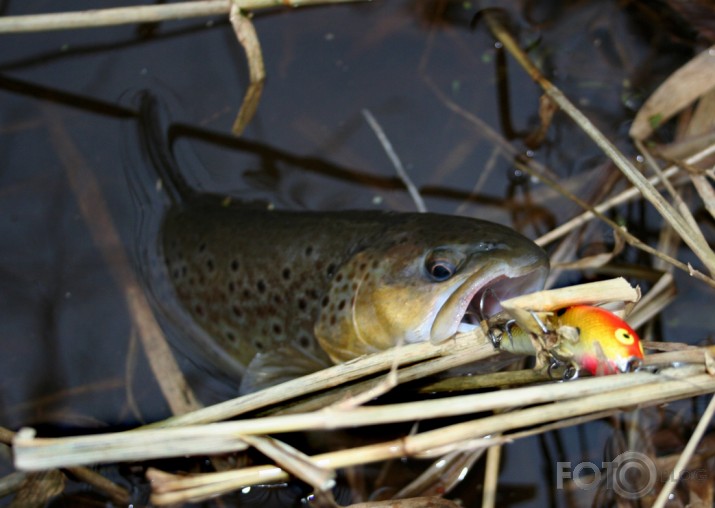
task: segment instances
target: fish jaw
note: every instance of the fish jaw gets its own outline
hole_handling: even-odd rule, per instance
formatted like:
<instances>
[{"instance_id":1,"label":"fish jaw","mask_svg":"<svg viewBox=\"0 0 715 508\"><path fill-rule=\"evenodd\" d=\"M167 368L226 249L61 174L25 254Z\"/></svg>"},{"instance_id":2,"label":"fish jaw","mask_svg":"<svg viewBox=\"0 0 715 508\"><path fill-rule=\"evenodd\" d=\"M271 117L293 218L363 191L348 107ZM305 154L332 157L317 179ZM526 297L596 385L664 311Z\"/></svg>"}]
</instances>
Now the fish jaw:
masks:
<instances>
[{"instance_id":1,"label":"fish jaw","mask_svg":"<svg viewBox=\"0 0 715 508\"><path fill-rule=\"evenodd\" d=\"M489 262L471 275L448 297L437 313L430 330L430 340L434 343L439 343L451 337L459 331L466 331L477 326L476 321L494 314L501 310L500 301L515 296L541 290L549 271L548 263L541 257L528 264L514 264L503 261ZM470 319L467 315L470 309L477 314L477 319Z\"/></svg>"}]
</instances>

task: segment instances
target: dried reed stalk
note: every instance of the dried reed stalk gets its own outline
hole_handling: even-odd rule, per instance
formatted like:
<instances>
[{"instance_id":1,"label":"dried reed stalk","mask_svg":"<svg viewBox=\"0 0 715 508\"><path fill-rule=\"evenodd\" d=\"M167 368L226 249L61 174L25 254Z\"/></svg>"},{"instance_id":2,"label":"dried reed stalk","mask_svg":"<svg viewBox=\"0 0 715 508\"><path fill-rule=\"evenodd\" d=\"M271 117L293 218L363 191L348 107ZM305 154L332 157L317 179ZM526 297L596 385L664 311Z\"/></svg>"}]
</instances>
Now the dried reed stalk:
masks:
<instances>
[{"instance_id":1,"label":"dried reed stalk","mask_svg":"<svg viewBox=\"0 0 715 508\"><path fill-rule=\"evenodd\" d=\"M234 2L241 10L254 10L290 6L294 7L311 5L354 2L358 0L200 0L165 4L124 7L59 13L0 17L0 33L40 32L45 31L99 27L125 24L146 23L228 14Z\"/></svg>"}]
</instances>

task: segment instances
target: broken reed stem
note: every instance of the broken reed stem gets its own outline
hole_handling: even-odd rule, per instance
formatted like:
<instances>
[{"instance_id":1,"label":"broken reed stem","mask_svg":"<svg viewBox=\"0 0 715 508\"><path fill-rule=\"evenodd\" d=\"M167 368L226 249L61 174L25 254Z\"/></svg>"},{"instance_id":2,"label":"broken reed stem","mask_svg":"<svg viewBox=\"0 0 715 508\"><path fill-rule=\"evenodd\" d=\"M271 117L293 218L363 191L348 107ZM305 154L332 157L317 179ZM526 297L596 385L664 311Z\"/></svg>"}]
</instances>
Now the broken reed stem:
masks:
<instances>
[{"instance_id":1,"label":"broken reed stem","mask_svg":"<svg viewBox=\"0 0 715 508\"><path fill-rule=\"evenodd\" d=\"M229 18L237 38L245 52L249 70L249 78L250 82L243 99L242 104L232 127L232 132L239 137L255 115L261 98L266 75L262 52L257 33L251 20L235 2L231 8Z\"/></svg>"},{"instance_id":2,"label":"broken reed stem","mask_svg":"<svg viewBox=\"0 0 715 508\"><path fill-rule=\"evenodd\" d=\"M500 465L501 461L502 445L498 444L490 447L487 452L482 501L482 508L494 508L496 505L496 496Z\"/></svg>"},{"instance_id":3,"label":"broken reed stem","mask_svg":"<svg viewBox=\"0 0 715 508\"><path fill-rule=\"evenodd\" d=\"M668 369L657 375L644 374L652 378L652 382L638 386L621 387L602 391L587 398L577 397L567 400L487 417L463 423L448 426L383 443L316 455L310 459L321 467L334 469L383 460L443 452L443 447L472 441L486 435L527 427L608 410L634 406L646 406L699 395L715 392L715 378L702 372L701 368ZM147 473L153 484L152 503L165 504L186 500L197 500L224 493L253 484L286 481L290 476L276 465L265 465L218 473L209 473L188 478L174 477L164 482L158 482L153 470ZM480 439L473 443L478 446L488 446L489 439ZM547 392L564 385L549 385L540 389ZM615 378L636 378L639 374L629 374ZM606 378L594 378L583 382L603 380L614 380ZM497 393L501 401L505 398L503 393ZM495 443L503 442L501 438L496 438ZM575 385L577 381L565 385Z\"/></svg>"},{"instance_id":4,"label":"broken reed stem","mask_svg":"<svg viewBox=\"0 0 715 508\"><path fill-rule=\"evenodd\" d=\"M228 14L233 3L243 10L254 10L289 6L296 7L301 6L362 1L366 0L204 0L155 5L148 5L70 12L0 17L0 34L6 33L39 32L68 29L91 28L124 24L147 23Z\"/></svg>"},{"instance_id":5,"label":"broken reed stem","mask_svg":"<svg viewBox=\"0 0 715 508\"><path fill-rule=\"evenodd\" d=\"M621 171L624 175L656 209L661 215L678 233L703 263L711 275L715 274L715 253L702 238L702 235L693 231L691 226L687 221L648 181L631 163L590 121L581 111L577 109L555 85L546 79L519 46L515 40L493 12L485 10L484 17L491 31L523 68L532 79L539 84L548 96L567 114L571 117L592 140L596 143ZM715 286L715 282L710 277L711 285Z\"/></svg>"},{"instance_id":6,"label":"broken reed stem","mask_svg":"<svg viewBox=\"0 0 715 508\"><path fill-rule=\"evenodd\" d=\"M85 464L178 456L244 449L246 444L239 438L243 435L257 435L356 427L453 416L575 398L586 406L592 397L597 397L606 392L621 390L636 390L645 384L653 389L671 381L679 386L685 376L702 371L702 367L692 366L679 369L667 369L662 375L640 372L627 375L582 379L571 382L516 388L509 391L509 398L501 391L452 397L444 399L355 408L348 410L325 409L303 414L276 416L177 428L152 429L66 438L35 438L32 429L23 429L13 440L16 468L24 470L34 470ZM601 409L619 407L618 403Z\"/></svg>"}]
</instances>

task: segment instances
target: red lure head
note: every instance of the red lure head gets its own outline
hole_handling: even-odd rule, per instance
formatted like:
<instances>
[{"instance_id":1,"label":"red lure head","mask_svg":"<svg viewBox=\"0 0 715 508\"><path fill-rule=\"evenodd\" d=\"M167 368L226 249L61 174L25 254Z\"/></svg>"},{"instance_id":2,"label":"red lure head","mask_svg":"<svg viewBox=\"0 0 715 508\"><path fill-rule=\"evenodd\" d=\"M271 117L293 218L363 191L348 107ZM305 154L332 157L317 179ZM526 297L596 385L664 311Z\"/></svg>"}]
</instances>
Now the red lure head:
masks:
<instances>
[{"instance_id":1,"label":"red lure head","mask_svg":"<svg viewBox=\"0 0 715 508\"><path fill-rule=\"evenodd\" d=\"M600 375L613 374L630 370L634 361L642 360L644 355L642 346L639 338L635 331L623 320L614 314L602 308L584 305L576 305L561 310L556 313L559 326L569 326L579 329L580 342L568 346L569 350L579 367L594 375Z\"/></svg>"}]
</instances>

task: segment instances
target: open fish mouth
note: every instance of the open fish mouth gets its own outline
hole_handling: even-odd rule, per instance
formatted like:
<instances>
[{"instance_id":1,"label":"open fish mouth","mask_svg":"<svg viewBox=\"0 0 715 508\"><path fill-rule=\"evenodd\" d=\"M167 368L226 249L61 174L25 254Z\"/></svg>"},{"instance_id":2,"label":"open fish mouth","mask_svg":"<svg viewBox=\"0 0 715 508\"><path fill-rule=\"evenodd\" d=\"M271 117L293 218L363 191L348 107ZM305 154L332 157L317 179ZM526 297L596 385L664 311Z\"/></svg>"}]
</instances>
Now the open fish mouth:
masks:
<instances>
[{"instance_id":1,"label":"open fish mouth","mask_svg":"<svg viewBox=\"0 0 715 508\"><path fill-rule=\"evenodd\" d=\"M548 273L548 267L541 263L516 267L500 263L487 265L472 275L451 294L438 313L433 323L431 331L431 341L437 343L447 339L456 333L470 331L479 326L479 322L490 317L502 310L501 301L514 297L543 289L544 282Z\"/></svg>"}]
</instances>

